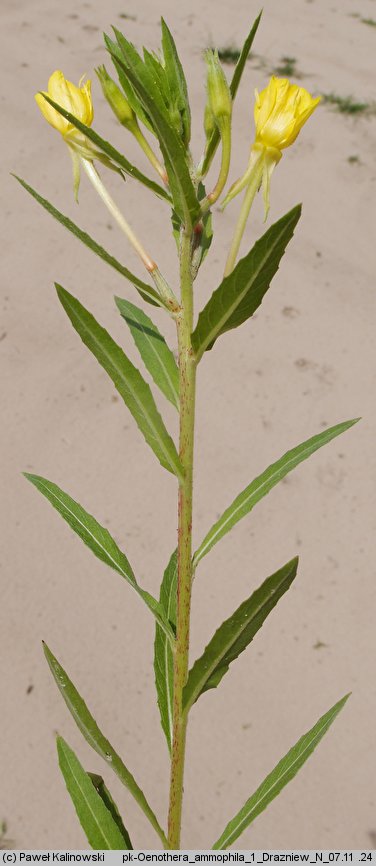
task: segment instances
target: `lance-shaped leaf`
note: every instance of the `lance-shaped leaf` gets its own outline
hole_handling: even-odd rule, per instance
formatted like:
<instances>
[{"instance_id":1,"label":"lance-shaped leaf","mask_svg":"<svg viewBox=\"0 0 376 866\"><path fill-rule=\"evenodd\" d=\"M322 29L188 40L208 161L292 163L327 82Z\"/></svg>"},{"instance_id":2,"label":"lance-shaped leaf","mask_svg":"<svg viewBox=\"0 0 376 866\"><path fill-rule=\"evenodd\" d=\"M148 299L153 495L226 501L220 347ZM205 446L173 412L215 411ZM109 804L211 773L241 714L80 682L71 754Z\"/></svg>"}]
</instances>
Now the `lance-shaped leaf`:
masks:
<instances>
[{"instance_id":1,"label":"lance-shaped leaf","mask_svg":"<svg viewBox=\"0 0 376 866\"><path fill-rule=\"evenodd\" d=\"M56 285L58 296L74 327L83 341L109 375L148 443L163 466L178 477L182 476L182 467L173 441L168 433L157 408L150 388L136 367L132 364L123 351L115 342L109 334L81 304L78 300L60 286Z\"/></svg>"},{"instance_id":2,"label":"lance-shaped leaf","mask_svg":"<svg viewBox=\"0 0 376 866\"><path fill-rule=\"evenodd\" d=\"M184 690L184 707L187 712L202 693L210 689L216 688L229 668L230 664L247 648L271 611L291 585L296 576L298 563L297 556L264 581L262 585L245 601L238 608L217 630L201 657L195 662L189 673L188 680Z\"/></svg>"},{"instance_id":3,"label":"lance-shaped leaf","mask_svg":"<svg viewBox=\"0 0 376 866\"><path fill-rule=\"evenodd\" d=\"M292 470L317 450L354 425L359 419L352 419L329 428L307 440L286 453L279 460L272 464L243 490L217 521L207 534L194 556L194 564L196 567L198 563L221 538L240 520L249 513L258 502Z\"/></svg>"},{"instance_id":4,"label":"lance-shaped leaf","mask_svg":"<svg viewBox=\"0 0 376 866\"><path fill-rule=\"evenodd\" d=\"M121 551L108 531L97 522L95 518L91 515L78 503L55 484L40 476L24 473L25 477L44 495L75 532L101 561L115 570L132 586L151 611L165 632L169 641L173 641L174 635L163 608L157 600L145 590L141 588L137 582L130 564L125 554Z\"/></svg>"},{"instance_id":5,"label":"lance-shaped leaf","mask_svg":"<svg viewBox=\"0 0 376 866\"><path fill-rule=\"evenodd\" d=\"M133 846L130 839L129 833L125 827L117 806L102 777L96 774L89 773L88 774L98 794L101 798L105 806L110 813L122 836L123 840L123 848L127 850L133 850Z\"/></svg>"},{"instance_id":6,"label":"lance-shaped leaf","mask_svg":"<svg viewBox=\"0 0 376 866\"><path fill-rule=\"evenodd\" d=\"M172 106L178 110L181 118L183 130L183 137L185 145L189 144L191 133L191 117L186 79L173 37L165 21L161 17L162 39L162 46L165 64L166 77L168 81Z\"/></svg>"},{"instance_id":7,"label":"lance-shaped leaf","mask_svg":"<svg viewBox=\"0 0 376 866\"><path fill-rule=\"evenodd\" d=\"M173 654L171 645L162 629L157 623L154 647L154 667L157 696L162 728L166 736L167 743L170 753L172 748L173 724ZM175 550L164 573L160 591L160 603L163 608L167 619L175 630L176 624L177 590L178 567L177 562L177 551Z\"/></svg>"},{"instance_id":8,"label":"lance-shaped leaf","mask_svg":"<svg viewBox=\"0 0 376 866\"><path fill-rule=\"evenodd\" d=\"M40 195L22 179L15 175L13 175L26 191L50 214L67 229L106 263L131 282L135 287L143 299L154 306L159 306L167 308L163 300L158 294L154 288L150 286L131 272L127 267L118 262L116 258L110 254L88 234L77 226L71 219L63 214L57 209L47 200Z\"/></svg>"},{"instance_id":9,"label":"lance-shaped leaf","mask_svg":"<svg viewBox=\"0 0 376 866\"><path fill-rule=\"evenodd\" d=\"M42 94L46 101L60 114L91 141L114 163L122 169L127 174L140 182L160 197L170 202L170 196L167 190L146 176L136 167L131 164L124 155L103 138L90 127L85 125L76 117L51 99L44 92Z\"/></svg>"},{"instance_id":10,"label":"lance-shaped leaf","mask_svg":"<svg viewBox=\"0 0 376 866\"><path fill-rule=\"evenodd\" d=\"M123 69L133 88L151 119L161 147L175 208L181 220L188 227L196 223L200 214L200 207L189 170L186 151L182 142L172 126L157 83L151 74L150 70L141 60L137 54L138 61L133 63L134 57L134 49L119 32L115 30L122 56L116 55L117 62Z\"/></svg>"},{"instance_id":11,"label":"lance-shaped leaf","mask_svg":"<svg viewBox=\"0 0 376 866\"><path fill-rule=\"evenodd\" d=\"M179 410L179 372L175 359L164 338L150 318L139 308L127 300L116 297L115 300L120 313L127 323L146 368L156 384L172 404Z\"/></svg>"},{"instance_id":12,"label":"lance-shaped leaf","mask_svg":"<svg viewBox=\"0 0 376 866\"><path fill-rule=\"evenodd\" d=\"M240 55L236 65L230 85L230 91L233 102L234 101L242 76L261 18L262 13L261 11L255 20L249 33L245 41ZM220 139L220 134L217 127L213 132L205 150L205 154L202 166L202 176L205 176L210 167L212 161L218 146Z\"/></svg>"},{"instance_id":13,"label":"lance-shaped leaf","mask_svg":"<svg viewBox=\"0 0 376 866\"><path fill-rule=\"evenodd\" d=\"M57 748L60 768L66 784L67 789L76 810L78 818L90 845L95 850L121 850L125 847L123 837L114 819L96 790L91 779L72 750L60 735L57 739Z\"/></svg>"},{"instance_id":14,"label":"lance-shaped leaf","mask_svg":"<svg viewBox=\"0 0 376 866\"><path fill-rule=\"evenodd\" d=\"M319 720L313 728L301 738L278 764L238 813L228 824L221 836L213 846L215 850L228 848L280 792L295 775L312 753L331 725L345 704L350 695L346 695L325 714Z\"/></svg>"},{"instance_id":15,"label":"lance-shaped leaf","mask_svg":"<svg viewBox=\"0 0 376 866\"><path fill-rule=\"evenodd\" d=\"M291 238L301 213L301 206L298 205L270 227L267 231L256 243L250 252L238 262L233 271L225 277L200 314L196 327L192 335L192 344L199 361L205 350L211 347L220 335L240 325L252 316L261 303L279 266L280 261Z\"/></svg>"},{"instance_id":16,"label":"lance-shaped leaf","mask_svg":"<svg viewBox=\"0 0 376 866\"><path fill-rule=\"evenodd\" d=\"M142 791L134 778L110 743L102 733L87 706L65 671L51 652L45 643L43 644L45 655L51 671L62 696L79 729L90 746L105 760L134 798L165 845L166 841L165 835L154 813L150 807Z\"/></svg>"}]
</instances>

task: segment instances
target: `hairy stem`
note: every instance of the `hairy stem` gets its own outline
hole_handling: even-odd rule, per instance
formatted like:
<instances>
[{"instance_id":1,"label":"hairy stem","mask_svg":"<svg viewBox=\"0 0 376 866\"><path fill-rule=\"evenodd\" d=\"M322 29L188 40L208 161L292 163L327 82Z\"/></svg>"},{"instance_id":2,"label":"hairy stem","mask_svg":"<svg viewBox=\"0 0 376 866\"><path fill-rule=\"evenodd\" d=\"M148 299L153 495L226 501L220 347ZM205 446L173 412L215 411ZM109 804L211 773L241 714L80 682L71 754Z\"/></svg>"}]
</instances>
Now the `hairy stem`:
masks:
<instances>
[{"instance_id":1,"label":"hairy stem","mask_svg":"<svg viewBox=\"0 0 376 866\"><path fill-rule=\"evenodd\" d=\"M177 604L177 631L174 667L173 739L171 765L170 796L168 827L168 848L177 851L180 847L180 839L187 718L183 710L183 690L187 679L188 667L192 571L192 508L195 399L196 363L191 344L191 336L193 320L193 303L191 261L191 233L186 231L182 237L180 270L181 280L182 310L177 322L179 357L180 391L180 458L184 471L184 476L179 484L178 529L178 581Z\"/></svg>"}]
</instances>

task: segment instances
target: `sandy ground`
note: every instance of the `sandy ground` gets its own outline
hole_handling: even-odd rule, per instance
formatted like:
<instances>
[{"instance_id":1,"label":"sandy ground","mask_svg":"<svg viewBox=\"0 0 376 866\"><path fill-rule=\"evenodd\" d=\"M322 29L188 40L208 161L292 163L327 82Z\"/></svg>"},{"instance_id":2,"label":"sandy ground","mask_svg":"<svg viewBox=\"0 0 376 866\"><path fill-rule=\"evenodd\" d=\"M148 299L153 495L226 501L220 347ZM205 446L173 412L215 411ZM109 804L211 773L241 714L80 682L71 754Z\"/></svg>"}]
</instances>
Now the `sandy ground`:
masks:
<instances>
[{"instance_id":1,"label":"sandy ground","mask_svg":"<svg viewBox=\"0 0 376 866\"><path fill-rule=\"evenodd\" d=\"M344 712L299 776L240 839L237 848L367 848L375 846L375 678L374 469L374 334L375 328L374 251L376 118L342 115L325 106L316 113L293 148L284 157L273 178L271 220L302 199L305 213L283 266L254 323L222 338L199 372L195 528L196 541L244 485L284 451L328 425L361 414L362 423L309 460L283 483L203 561L194 591L192 657L198 655L215 628L263 578L296 553L301 554L300 578L217 691L204 696L192 714L188 741L183 846L207 846L288 748L346 691L354 692ZM195 121L193 147L197 158L202 148L203 74L202 49L209 44L240 44L259 6L247 0L192 0L188 7L173 0L59 4L50 0L1 0L3 171L1 190L4 220L1 336L2 374L2 515L0 813L16 848L86 848L57 766L54 739L56 729L66 737L89 769L103 771L123 812L136 847L155 847L156 837L128 795L79 735L52 681L40 649L44 637L70 673L109 738L118 747L163 821L166 813L168 760L153 693L152 620L126 585L88 552L51 508L21 476L21 470L35 471L55 480L105 523L126 551L140 580L155 594L175 540L175 485L172 476L161 470L105 376L73 332L54 294L54 279L76 293L137 361L136 352L112 302L113 293L135 298L133 290L58 226L16 184L8 173L15 170L140 274L138 263L84 181L78 209L72 198L69 158L60 140L40 117L32 96L57 66L73 81L105 60L100 31L121 25L133 41L157 47L159 13L168 19L186 66ZM304 85L313 91L374 101L376 28L360 19L376 18L376 0L265 0L264 20L235 106L232 181L244 169L250 140L250 97L254 86L262 87L282 56L295 57ZM107 182L171 280L177 272L166 210L130 181L124 188L112 175ZM217 285L238 206L234 203L223 216L215 213L216 245L196 284L197 310ZM146 170L146 162L109 113L95 81L96 125ZM261 203L257 204L245 245L262 231ZM174 430L173 411L163 409L167 421Z\"/></svg>"}]
</instances>

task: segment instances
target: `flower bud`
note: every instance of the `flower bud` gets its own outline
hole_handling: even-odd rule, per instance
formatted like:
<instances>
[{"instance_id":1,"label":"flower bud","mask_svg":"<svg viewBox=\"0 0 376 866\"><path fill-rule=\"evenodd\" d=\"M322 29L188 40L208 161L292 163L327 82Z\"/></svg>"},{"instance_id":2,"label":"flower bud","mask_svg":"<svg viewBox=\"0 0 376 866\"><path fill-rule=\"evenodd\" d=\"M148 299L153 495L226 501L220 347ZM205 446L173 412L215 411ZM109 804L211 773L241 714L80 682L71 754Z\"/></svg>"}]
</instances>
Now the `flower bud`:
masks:
<instances>
[{"instance_id":1,"label":"flower bud","mask_svg":"<svg viewBox=\"0 0 376 866\"><path fill-rule=\"evenodd\" d=\"M209 140L211 136L215 129L215 121L213 113L208 102L205 107L204 120L204 128L207 140L208 138Z\"/></svg>"},{"instance_id":2,"label":"flower bud","mask_svg":"<svg viewBox=\"0 0 376 866\"><path fill-rule=\"evenodd\" d=\"M128 101L117 85L108 74L104 66L100 66L95 70L101 85L103 93L109 105L121 124L126 127L131 126L136 120L135 114Z\"/></svg>"},{"instance_id":3,"label":"flower bud","mask_svg":"<svg viewBox=\"0 0 376 866\"><path fill-rule=\"evenodd\" d=\"M230 120L232 112L232 103L231 96L228 84L222 68L220 64L217 51L208 49L205 54L205 58L207 65L207 80L208 104L214 118L216 124L220 125L225 119Z\"/></svg>"}]
</instances>

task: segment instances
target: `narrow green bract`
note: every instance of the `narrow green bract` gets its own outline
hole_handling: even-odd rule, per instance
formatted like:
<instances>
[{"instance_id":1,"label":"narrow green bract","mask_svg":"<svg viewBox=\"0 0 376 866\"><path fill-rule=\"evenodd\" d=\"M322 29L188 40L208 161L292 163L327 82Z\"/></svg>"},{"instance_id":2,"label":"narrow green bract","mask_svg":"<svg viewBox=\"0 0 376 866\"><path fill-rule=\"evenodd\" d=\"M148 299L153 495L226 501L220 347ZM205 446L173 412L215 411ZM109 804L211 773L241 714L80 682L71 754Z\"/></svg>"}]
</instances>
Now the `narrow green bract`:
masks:
<instances>
[{"instance_id":1,"label":"narrow green bract","mask_svg":"<svg viewBox=\"0 0 376 866\"><path fill-rule=\"evenodd\" d=\"M163 17L161 20L162 40L162 44L165 66L166 77L168 82L169 88L170 103L180 115L183 139L186 146L189 144L191 135L191 115L189 101L187 84L182 66L173 37Z\"/></svg>"}]
</instances>

